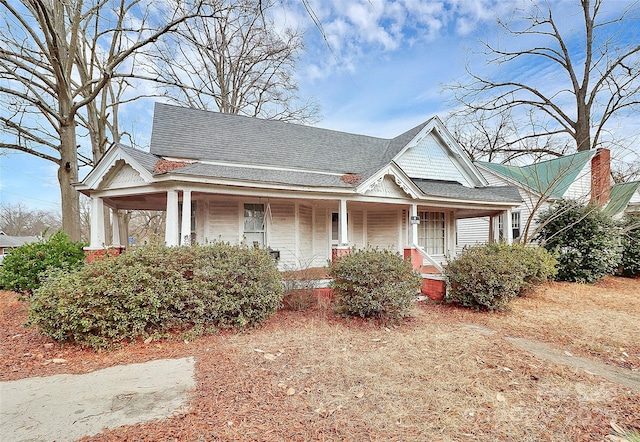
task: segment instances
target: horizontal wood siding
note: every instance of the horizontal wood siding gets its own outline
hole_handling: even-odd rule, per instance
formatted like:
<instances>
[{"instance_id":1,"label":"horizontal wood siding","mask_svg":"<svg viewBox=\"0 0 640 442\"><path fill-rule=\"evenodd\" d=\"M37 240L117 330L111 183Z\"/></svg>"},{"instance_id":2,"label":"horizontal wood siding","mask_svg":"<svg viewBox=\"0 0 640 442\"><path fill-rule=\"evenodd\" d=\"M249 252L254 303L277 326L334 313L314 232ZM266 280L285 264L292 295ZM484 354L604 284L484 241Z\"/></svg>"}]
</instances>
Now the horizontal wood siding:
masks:
<instances>
[{"instance_id":1,"label":"horizontal wood siding","mask_svg":"<svg viewBox=\"0 0 640 442\"><path fill-rule=\"evenodd\" d=\"M215 241L219 240L226 241L236 244L239 242L239 231L241 220L239 220L239 215L238 202L230 200L210 200L208 203L208 222L205 229L206 233L206 240L211 241Z\"/></svg>"},{"instance_id":2,"label":"horizontal wood siding","mask_svg":"<svg viewBox=\"0 0 640 442\"><path fill-rule=\"evenodd\" d=\"M350 219L349 226L351 229L349 232L349 243L359 249L365 248L366 244L364 243L363 232L363 220L364 218L362 210L354 210L349 213Z\"/></svg>"},{"instance_id":3,"label":"horizontal wood siding","mask_svg":"<svg viewBox=\"0 0 640 442\"><path fill-rule=\"evenodd\" d=\"M313 248L314 252L313 257L313 267L321 267L326 265L330 256L329 241L328 222L329 210L325 207L316 207L315 211L313 235Z\"/></svg>"},{"instance_id":4,"label":"horizontal wood siding","mask_svg":"<svg viewBox=\"0 0 640 442\"><path fill-rule=\"evenodd\" d=\"M273 202L270 204L271 212L271 216L267 221L269 228L269 244L272 249L280 251L280 265L286 268L297 268L295 236L295 204L292 202Z\"/></svg>"},{"instance_id":5,"label":"horizontal wood siding","mask_svg":"<svg viewBox=\"0 0 640 442\"><path fill-rule=\"evenodd\" d=\"M457 220L457 235L456 254L459 254L465 246L470 246L478 244L484 244L488 242L489 236L489 217L483 217L481 218L474 218Z\"/></svg>"},{"instance_id":6,"label":"horizontal wood siding","mask_svg":"<svg viewBox=\"0 0 640 442\"><path fill-rule=\"evenodd\" d=\"M397 251L401 248L398 243L398 212L395 210L391 211L369 210L367 213L367 243L372 246Z\"/></svg>"},{"instance_id":7,"label":"horizontal wood siding","mask_svg":"<svg viewBox=\"0 0 640 442\"><path fill-rule=\"evenodd\" d=\"M300 204L298 214L298 226L299 232L298 236L299 240L299 254L298 259L300 268L312 267L313 259L313 231L312 226L313 222L312 215L312 207Z\"/></svg>"}]
</instances>

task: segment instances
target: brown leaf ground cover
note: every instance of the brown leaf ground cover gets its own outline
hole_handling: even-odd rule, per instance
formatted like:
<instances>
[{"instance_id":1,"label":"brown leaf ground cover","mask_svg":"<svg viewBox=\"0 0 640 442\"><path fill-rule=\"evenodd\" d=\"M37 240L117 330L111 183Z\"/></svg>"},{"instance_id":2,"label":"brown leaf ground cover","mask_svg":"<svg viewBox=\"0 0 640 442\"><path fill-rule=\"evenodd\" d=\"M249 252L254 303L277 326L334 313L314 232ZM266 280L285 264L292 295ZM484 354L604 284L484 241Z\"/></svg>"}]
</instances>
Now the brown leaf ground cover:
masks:
<instances>
[{"instance_id":1,"label":"brown leaf ground cover","mask_svg":"<svg viewBox=\"0 0 640 442\"><path fill-rule=\"evenodd\" d=\"M509 312L493 314L478 313L438 304L419 303L412 316L399 327L385 327L369 321L348 321L336 317L324 302L305 312L280 311L263 327L244 333L207 336L191 341L138 342L110 352L97 352L71 346L61 347L21 326L26 317L25 307L12 292L0 292L1 358L0 381L63 373L83 373L113 365L184 356L195 356L198 388L192 393L189 412L157 422L109 430L84 441L439 441L605 441L613 423L640 429L640 393L582 371L539 359L504 340L505 335L544 341L559 349L637 371L640 367L640 279L609 278L593 286L551 283L524 298L515 299ZM478 324L498 332L484 335L466 324Z\"/></svg>"}]
</instances>

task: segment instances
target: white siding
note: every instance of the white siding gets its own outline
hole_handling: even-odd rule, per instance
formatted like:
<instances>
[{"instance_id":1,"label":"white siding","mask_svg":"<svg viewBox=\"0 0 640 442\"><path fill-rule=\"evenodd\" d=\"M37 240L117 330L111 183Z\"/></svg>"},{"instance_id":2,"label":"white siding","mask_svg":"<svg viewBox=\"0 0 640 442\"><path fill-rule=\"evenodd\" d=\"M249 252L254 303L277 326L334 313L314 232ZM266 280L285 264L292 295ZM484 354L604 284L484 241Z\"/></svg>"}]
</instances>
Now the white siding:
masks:
<instances>
[{"instance_id":1,"label":"white siding","mask_svg":"<svg viewBox=\"0 0 640 442\"><path fill-rule=\"evenodd\" d=\"M312 207L300 204L298 211L298 227L299 249L299 255L298 259L300 267L310 267L313 260L314 251L313 248L313 230Z\"/></svg>"},{"instance_id":2,"label":"white siding","mask_svg":"<svg viewBox=\"0 0 640 442\"><path fill-rule=\"evenodd\" d=\"M349 241L350 245L354 246L359 249L365 248L366 244L364 238L363 223L364 219L362 210L354 210L349 212L349 225L350 229L349 234Z\"/></svg>"},{"instance_id":3,"label":"white siding","mask_svg":"<svg viewBox=\"0 0 640 442\"><path fill-rule=\"evenodd\" d=\"M456 254L459 254L465 246L469 246L487 243L489 238L489 217L483 217L481 218L474 218L457 220L457 235Z\"/></svg>"},{"instance_id":4,"label":"white siding","mask_svg":"<svg viewBox=\"0 0 640 442\"><path fill-rule=\"evenodd\" d=\"M367 213L367 242L370 246L388 249L394 251L400 251L401 247L398 243L398 231L400 227L398 224L398 210L373 210L369 209Z\"/></svg>"},{"instance_id":5,"label":"white siding","mask_svg":"<svg viewBox=\"0 0 640 442\"><path fill-rule=\"evenodd\" d=\"M226 241L236 244L239 242L239 229L240 223L238 209L238 202L231 200L209 200L208 205L208 223L205 216L202 222L206 222L205 231L205 241L215 241L219 240Z\"/></svg>"},{"instance_id":6,"label":"white siding","mask_svg":"<svg viewBox=\"0 0 640 442\"><path fill-rule=\"evenodd\" d=\"M328 225L327 221L330 211L325 207L319 206L314 209L315 213L313 223L313 250L314 250L312 267L318 267L325 266L330 257L329 236Z\"/></svg>"},{"instance_id":7,"label":"white siding","mask_svg":"<svg viewBox=\"0 0 640 442\"><path fill-rule=\"evenodd\" d=\"M295 204L292 202L270 202L271 216L267 221L269 233L269 245L272 249L280 251L280 255L281 265L290 268L295 268L298 266L295 239Z\"/></svg>"},{"instance_id":8,"label":"white siding","mask_svg":"<svg viewBox=\"0 0 640 442\"><path fill-rule=\"evenodd\" d=\"M433 133L429 133L415 146L407 150L396 162L410 177L415 178L433 179L451 181L456 181L462 184L470 185L459 170L454 157L450 156L447 148L443 146L441 141Z\"/></svg>"},{"instance_id":9,"label":"white siding","mask_svg":"<svg viewBox=\"0 0 640 442\"><path fill-rule=\"evenodd\" d=\"M588 162L575 179L564 194L563 198L577 200L585 203L589 201L591 190L591 162Z\"/></svg>"}]
</instances>

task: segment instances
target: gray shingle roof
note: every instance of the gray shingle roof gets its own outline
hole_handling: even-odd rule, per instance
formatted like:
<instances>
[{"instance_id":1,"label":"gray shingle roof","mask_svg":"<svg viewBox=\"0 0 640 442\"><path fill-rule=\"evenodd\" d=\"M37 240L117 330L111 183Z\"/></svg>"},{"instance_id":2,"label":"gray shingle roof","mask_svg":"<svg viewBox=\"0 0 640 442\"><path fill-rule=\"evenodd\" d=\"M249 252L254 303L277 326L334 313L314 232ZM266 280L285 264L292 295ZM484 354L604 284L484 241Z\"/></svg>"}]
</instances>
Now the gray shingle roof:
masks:
<instances>
[{"instance_id":1,"label":"gray shingle roof","mask_svg":"<svg viewBox=\"0 0 640 442\"><path fill-rule=\"evenodd\" d=\"M265 120L254 118L186 108L157 103L155 108L150 151L154 155L200 160L314 170L338 173L361 173L371 170L376 170L388 163L407 142L421 130L425 123L393 139L386 139L354 134L272 120Z\"/></svg>"},{"instance_id":2,"label":"gray shingle roof","mask_svg":"<svg viewBox=\"0 0 640 442\"><path fill-rule=\"evenodd\" d=\"M19 247L26 244L39 241L39 238L36 236L9 236L4 234L0 234L0 247L5 248L10 248Z\"/></svg>"},{"instance_id":3,"label":"gray shingle roof","mask_svg":"<svg viewBox=\"0 0 640 442\"><path fill-rule=\"evenodd\" d=\"M174 170L170 173L177 175L190 175L204 177L228 179L242 181L247 181L316 187L343 187L348 188L353 186L342 181L339 176L298 171L288 171L227 166L196 163L195 164Z\"/></svg>"},{"instance_id":4,"label":"gray shingle roof","mask_svg":"<svg viewBox=\"0 0 640 442\"><path fill-rule=\"evenodd\" d=\"M521 202L522 199L516 186L492 186L472 188L466 187L456 182L442 181L419 179L411 179L421 190L425 195L448 198L467 200L490 202Z\"/></svg>"},{"instance_id":5,"label":"gray shingle roof","mask_svg":"<svg viewBox=\"0 0 640 442\"><path fill-rule=\"evenodd\" d=\"M151 172L156 161L162 157L200 161L193 164L168 172L173 175L185 175L246 181L315 187L356 187L341 180L339 175L350 173L361 174L363 181L391 162L394 158L431 120L425 122L392 139L386 139L282 122L187 108L158 103L155 106L150 154L129 148L124 149ZM417 186L428 196L489 202L521 202L517 188L509 186L476 188L467 188L456 182L413 179ZM267 168L235 167L231 165L265 166ZM228 164L207 164L211 162Z\"/></svg>"},{"instance_id":6,"label":"gray shingle roof","mask_svg":"<svg viewBox=\"0 0 640 442\"><path fill-rule=\"evenodd\" d=\"M154 167L157 162L160 158L156 155L151 154L151 153L130 147L125 145L119 144L118 147L128 154L150 173L154 173Z\"/></svg>"}]
</instances>

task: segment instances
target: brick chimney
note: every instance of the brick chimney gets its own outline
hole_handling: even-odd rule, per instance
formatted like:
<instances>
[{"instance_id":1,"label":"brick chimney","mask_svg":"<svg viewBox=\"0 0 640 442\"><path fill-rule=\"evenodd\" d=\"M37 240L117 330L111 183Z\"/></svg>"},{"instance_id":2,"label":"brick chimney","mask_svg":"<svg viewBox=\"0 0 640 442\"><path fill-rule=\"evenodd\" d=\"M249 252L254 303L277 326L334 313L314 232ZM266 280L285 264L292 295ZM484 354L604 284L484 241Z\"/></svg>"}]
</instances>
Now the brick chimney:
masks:
<instances>
[{"instance_id":1,"label":"brick chimney","mask_svg":"<svg viewBox=\"0 0 640 442\"><path fill-rule=\"evenodd\" d=\"M602 206L607 203L610 197L611 182L610 173L610 150L603 148L598 148L591 162L591 202Z\"/></svg>"}]
</instances>

